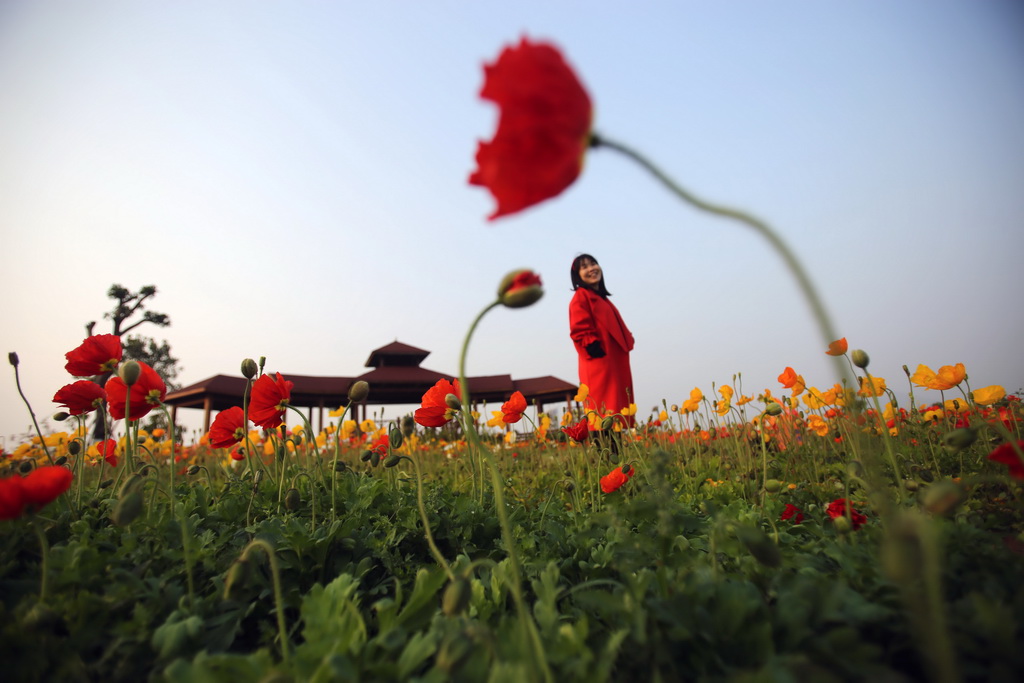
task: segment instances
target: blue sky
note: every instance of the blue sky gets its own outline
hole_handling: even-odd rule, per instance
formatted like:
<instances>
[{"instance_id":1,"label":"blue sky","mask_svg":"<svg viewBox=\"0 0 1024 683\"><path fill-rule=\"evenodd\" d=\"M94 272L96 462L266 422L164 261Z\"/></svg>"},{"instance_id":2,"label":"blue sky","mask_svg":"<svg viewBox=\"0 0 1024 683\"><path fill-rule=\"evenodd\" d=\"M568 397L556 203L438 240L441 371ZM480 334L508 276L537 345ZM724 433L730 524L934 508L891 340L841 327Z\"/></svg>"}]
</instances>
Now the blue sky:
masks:
<instances>
[{"instance_id":1,"label":"blue sky","mask_svg":"<svg viewBox=\"0 0 1024 683\"><path fill-rule=\"evenodd\" d=\"M14 0L0 6L0 211L2 350L19 352L23 387L40 417L53 412L52 394L67 382L63 355L82 341L85 323L109 309L109 284L159 287L152 309L170 314L173 326L138 330L170 342L186 384L220 373L236 375L241 358L266 356L268 371L357 376L371 351L396 339L432 351L423 366L455 373L462 336L507 270L530 266L543 276L547 295L529 310L495 310L481 323L470 351L468 374L553 375L576 382L576 358L568 337L569 263L579 251L598 256L619 309L638 340L632 358L639 411L741 378L745 393L782 389L775 377L791 365L812 385L827 387L837 378L820 335L791 274L765 241L745 227L685 206L630 161L606 149L589 154L582 177L559 198L490 224L491 197L466 183L478 140L492 136L498 111L478 98L483 63L523 35L557 43L592 95L596 131L638 149L696 195L753 212L780 232L808 270L842 335L871 354L871 368L902 396L909 390L901 366L966 364L971 386L1024 387L1019 296L1024 168L1024 8L1013 0L896 0L856 3L781 2L499 3L302 2L44 3ZM9 445L31 424L10 376L0 387L0 433Z\"/></svg>"}]
</instances>

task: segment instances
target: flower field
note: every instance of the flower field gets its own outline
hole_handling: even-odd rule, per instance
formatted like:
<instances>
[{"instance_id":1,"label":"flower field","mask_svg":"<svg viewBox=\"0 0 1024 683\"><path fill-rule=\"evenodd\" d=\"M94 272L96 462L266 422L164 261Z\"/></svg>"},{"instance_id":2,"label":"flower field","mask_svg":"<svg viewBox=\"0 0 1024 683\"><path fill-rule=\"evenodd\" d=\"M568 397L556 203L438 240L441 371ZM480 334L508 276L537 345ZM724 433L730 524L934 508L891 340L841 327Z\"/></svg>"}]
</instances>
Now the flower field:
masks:
<instances>
[{"instance_id":1,"label":"flower field","mask_svg":"<svg viewBox=\"0 0 1024 683\"><path fill-rule=\"evenodd\" d=\"M554 198L577 180L590 148L614 150L638 162L681 200L718 217L738 221L768 240L796 278L835 360L835 377L804 378L795 367L780 368L778 386L749 391L734 377L718 386L685 388L654 406L616 406L603 414L583 409L588 387L556 412L538 414L518 391L497 407L474 403L465 370L472 332L489 310L529 307L544 295L540 276L529 269L511 272L499 283L496 297L472 322L462 347L459 376L436 382L413 413L387 424L349 416L354 406L374 403L374 387L356 381L328 427L316 432L291 401L292 381L251 358L240 362L247 388L196 443L185 443L174 426L145 432L141 420L166 411L166 381L147 364L125 359L118 335L92 335L66 354L70 382L53 394L62 431L44 434L27 402L37 434L0 455L0 624L5 680L20 681L647 681L1016 681L1024 679L1024 407L1001 386L970 387L965 365L905 368L903 378L873 376L868 355L838 338L809 279L777 233L752 215L699 200L629 148L593 132L591 98L557 48L523 38L486 67L482 97L501 108L495 139L480 144L469 183L492 192L497 219ZM21 393L18 355L8 355ZM288 410L297 413L303 424L287 428Z\"/></svg>"},{"instance_id":2,"label":"flower field","mask_svg":"<svg viewBox=\"0 0 1024 683\"><path fill-rule=\"evenodd\" d=\"M809 387L791 367L779 375L781 389L749 395L728 383L707 394L695 387L680 404L656 406L628 430L617 415L583 415L577 402L534 420L520 394L495 410L473 405L457 379L437 383L414 414L389 425L346 419L347 405L325 431L283 427L291 383L248 360L241 366L251 386L198 443L184 444L140 429L138 419L162 406L162 380L144 364L122 363L105 387L80 379L57 391L70 430L37 437L4 454L0 484L0 621L10 680L256 681L261 680L865 680L1014 680L1024 668L1020 647L1024 576L1019 398L992 386L970 391L963 366L921 367L905 381L937 399L922 406L901 399L888 383L867 373L867 357L841 340L829 348L855 371L859 389ZM120 347L95 336L69 354L69 372L86 375L119 366ZM111 439L90 439L85 419L104 410ZM356 384L349 398L372 400L372 387Z\"/></svg>"}]
</instances>

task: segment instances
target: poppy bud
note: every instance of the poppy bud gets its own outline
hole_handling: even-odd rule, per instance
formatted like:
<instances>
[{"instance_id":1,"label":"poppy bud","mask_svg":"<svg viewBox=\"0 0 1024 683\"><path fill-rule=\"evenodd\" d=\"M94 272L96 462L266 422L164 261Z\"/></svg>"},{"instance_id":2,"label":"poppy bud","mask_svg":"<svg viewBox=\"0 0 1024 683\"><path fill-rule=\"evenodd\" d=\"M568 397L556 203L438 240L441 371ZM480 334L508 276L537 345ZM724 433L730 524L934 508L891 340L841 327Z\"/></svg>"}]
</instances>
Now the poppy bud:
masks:
<instances>
[{"instance_id":1,"label":"poppy bud","mask_svg":"<svg viewBox=\"0 0 1024 683\"><path fill-rule=\"evenodd\" d=\"M258 370L255 360L246 357L241 363L241 374L247 379L252 379L257 374Z\"/></svg>"},{"instance_id":2,"label":"poppy bud","mask_svg":"<svg viewBox=\"0 0 1024 683\"><path fill-rule=\"evenodd\" d=\"M284 500L286 509L292 511L297 510L301 502L301 497L298 489L293 487L286 492Z\"/></svg>"},{"instance_id":3,"label":"poppy bud","mask_svg":"<svg viewBox=\"0 0 1024 683\"><path fill-rule=\"evenodd\" d=\"M629 474L632 468L629 464L626 464L621 467L622 474Z\"/></svg>"},{"instance_id":4,"label":"poppy bud","mask_svg":"<svg viewBox=\"0 0 1024 683\"><path fill-rule=\"evenodd\" d=\"M925 510L934 515L944 515L953 510L965 499L964 489L959 485L949 480L942 480L926 488L921 495L921 503Z\"/></svg>"},{"instance_id":5,"label":"poppy bud","mask_svg":"<svg viewBox=\"0 0 1024 683\"><path fill-rule=\"evenodd\" d=\"M454 394L448 393L445 397L445 402L447 407L451 409L456 411L461 410L462 406L460 398Z\"/></svg>"},{"instance_id":6,"label":"poppy bud","mask_svg":"<svg viewBox=\"0 0 1024 683\"><path fill-rule=\"evenodd\" d=\"M858 368L865 369L869 363L869 357L867 353L859 348L852 351L850 356L853 364Z\"/></svg>"},{"instance_id":7,"label":"poppy bud","mask_svg":"<svg viewBox=\"0 0 1024 683\"><path fill-rule=\"evenodd\" d=\"M133 489L119 499L111 515L111 519L115 525L121 527L126 526L136 519L142 511L143 505L143 499L141 491L137 489Z\"/></svg>"},{"instance_id":8,"label":"poppy bud","mask_svg":"<svg viewBox=\"0 0 1024 683\"><path fill-rule=\"evenodd\" d=\"M504 277L498 287L498 297L500 302L507 307L514 308L527 307L537 302L543 295L541 279L537 274L527 268L511 272Z\"/></svg>"},{"instance_id":9,"label":"poppy bud","mask_svg":"<svg viewBox=\"0 0 1024 683\"><path fill-rule=\"evenodd\" d=\"M67 456L59 456L54 462L55 465L60 466L66 464L68 460Z\"/></svg>"},{"instance_id":10,"label":"poppy bud","mask_svg":"<svg viewBox=\"0 0 1024 683\"><path fill-rule=\"evenodd\" d=\"M255 474L254 479L254 488L260 484L266 471L261 469Z\"/></svg>"},{"instance_id":11,"label":"poppy bud","mask_svg":"<svg viewBox=\"0 0 1024 683\"><path fill-rule=\"evenodd\" d=\"M775 479L769 479L765 481L764 486L765 491L769 493L775 493L782 489L782 483Z\"/></svg>"},{"instance_id":12,"label":"poppy bud","mask_svg":"<svg viewBox=\"0 0 1024 683\"><path fill-rule=\"evenodd\" d=\"M52 416L53 419L58 422L62 422L71 417L69 413L63 411L59 411Z\"/></svg>"},{"instance_id":13,"label":"poppy bud","mask_svg":"<svg viewBox=\"0 0 1024 683\"><path fill-rule=\"evenodd\" d=\"M911 492L915 492L919 489L920 485L916 480L911 479L903 480L903 485L905 489Z\"/></svg>"},{"instance_id":14,"label":"poppy bud","mask_svg":"<svg viewBox=\"0 0 1024 683\"><path fill-rule=\"evenodd\" d=\"M367 398L369 391L369 384L365 381L360 380L351 385L348 392L348 398L351 403L357 403L361 402Z\"/></svg>"},{"instance_id":15,"label":"poppy bud","mask_svg":"<svg viewBox=\"0 0 1024 683\"><path fill-rule=\"evenodd\" d=\"M463 612L468 605L471 597L472 589L470 583L464 578L459 577L449 583L444 593L442 600L442 609L445 615L450 617L455 616Z\"/></svg>"},{"instance_id":16,"label":"poppy bud","mask_svg":"<svg viewBox=\"0 0 1024 683\"><path fill-rule=\"evenodd\" d=\"M946 449L953 452L957 452L966 448L973 444L977 437L977 429L973 428L960 428L947 433L943 438L943 443Z\"/></svg>"},{"instance_id":17,"label":"poppy bud","mask_svg":"<svg viewBox=\"0 0 1024 683\"><path fill-rule=\"evenodd\" d=\"M381 457L379 453L375 451L371 451L370 463L372 467L377 467L380 463Z\"/></svg>"},{"instance_id":18,"label":"poppy bud","mask_svg":"<svg viewBox=\"0 0 1024 683\"><path fill-rule=\"evenodd\" d=\"M414 419L411 415L407 415L402 418L401 429L402 433L405 438L412 436L415 432L416 424Z\"/></svg>"},{"instance_id":19,"label":"poppy bud","mask_svg":"<svg viewBox=\"0 0 1024 683\"><path fill-rule=\"evenodd\" d=\"M261 374L265 366L266 361L266 357L261 355L258 361L258 367Z\"/></svg>"},{"instance_id":20,"label":"poppy bud","mask_svg":"<svg viewBox=\"0 0 1024 683\"><path fill-rule=\"evenodd\" d=\"M402 431L396 425L392 425L389 430L389 444L392 449L397 449L401 447L404 439Z\"/></svg>"},{"instance_id":21,"label":"poppy bud","mask_svg":"<svg viewBox=\"0 0 1024 683\"><path fill-rule=\"evenodd\" d=\"M19 471L24 474L30 472L34 467L33 461L29 460L23 460L19 465Z\"/></svg>"},{"instance_id":22,"label":"poppy bud","mask_svg":"<svg viewBox=\"0 0 1024 683\"><path fill-rule=\"evenodd\" d=\"M832 519L834 527L838 533L843 534L849 533L852 529L852 522L845 516L839 516Z\"/></svg>"},{"instance_id":23,"label":"poppy bud","mask_svg":"<svg viewBox=\"0 0 1024 683\"><path fill-rule=\"evenodd\" d=\"M337 461L334 465L334 471L338 473L344 472L347 468L347 465L342 461Z\"/></svg>"},{"instance_id":24,"label":"poppy bud","mask_svg":"<svg viewBox=\"0 0 1024 683\"><path fill-rule=\"evenodd\" d=\"M78 454L81 450L82 443L77 439L71 441L68 445L68 450L69 454L73 456Z\"/></svg>"},{"instance_id":25,"label":"poppy bud","mask_svg":"<svg viewBox=\"0 0 1024 683\"><path fill-rule=\"evenodd\" d=\"M384 467L389 468L393 467L399 464L402 456L392 454L384 460Z\"/></svg>"},{"instance_id":26,"label":"poppy bud","mask_svg":"<svg viewBox=\"0 0 1024 683\"><path fill-rule=\"evenodd\" d=\"M677 404L672 404L670 407L671 412L676 413L677 413L679 408Z\"/></svg>"},{"instance_id":27,"label":"poppy bud","mask_svg":"<svg viewBox=\"0 0 1024 683\"><path fill-rule=\"evenodd\" d=\"M776 416L780 415L783 411L782 406L777 403L773 402L766 405L765 413L770 416Z\"/></svg>"},{"instance_id":28,"label":"poppy bud","mask_svg":"<svg viewBox=\"0 0 1024 683\"><path fill-rule=\"evenodd\" d=\"M374 452L370 450L364 450L361 455L360 458L362 462L369 462L373 456Z\"/></svg>"},{"instance_id":29,"label":"poppy bud","mask_svg":"<svg viewBox=\"0 0 1024 683\"><path fill-rule=\"evenodd\" d=\"M137 361L130 360L122 364L118 369L118 374L126 386L133 386L139 379L141 372L141 367Z\"/></svg>"},{"instance_id":30,"label":"poppy bud","mask_svg":"<svg viewBox=\"0 0 1024 683\"><path fill-rule=\"evenodd\" d=\"M192 465L188 468L187 473L189 475L193 475L197 474L200 470L200 467L197 465Z\"/></svg>"},{"instance_id":31,"label":"poppy bud","mask_svg":"<svg viewBox=\"0 0 1024 683\"><path fill-rule=\"evenodd\" d=\"M109 478L99 483L99 489L105 489L111 486L114 482L114 478Z\"/></svg>"},{"instance_id":32,"label":"poppy bud","mask_svg":"<svg viewBox=\"0 0 1024 683\"><path fill-rule=\"evenodd\" d=\"M609 416L602 419L601 424L601 429L606 430L611 429L614 423L614 417Z\"/></svg>"},{"instance_id":33,"label":"poppy bud","mask_svg":"<svg viewBox=\"0 0 1024 683\"><path fill-rule=\"evenodd\" d=\"M566 482L564 486L564 490L569 493L573 492L575 488L575 484L571 481L567 482Z\"/></svg>"},{"instance_id":34,"label":"poppy bud","mask_svg":"<svg viewBox=\"0 0 1024 683\"><path fill-rule=\"evenodd\" d=\"M776 544L763 532L755 528L741 526L736 528L736 532L741 541L753 557L761 564L768 567L777 567L781 564L782 556Z\"/></svg>"},{"instance_id":35,"label":"poppy bud","mask_svg":"<svg viewBox=\"0 0 1024 683\"><path fill-rule=\"evenodd\" d=\"M19 358L17 352L9 352L8 356L9 358L9 362L13 367L17 368L19 364Z\"/></svg>"}]
</instances>

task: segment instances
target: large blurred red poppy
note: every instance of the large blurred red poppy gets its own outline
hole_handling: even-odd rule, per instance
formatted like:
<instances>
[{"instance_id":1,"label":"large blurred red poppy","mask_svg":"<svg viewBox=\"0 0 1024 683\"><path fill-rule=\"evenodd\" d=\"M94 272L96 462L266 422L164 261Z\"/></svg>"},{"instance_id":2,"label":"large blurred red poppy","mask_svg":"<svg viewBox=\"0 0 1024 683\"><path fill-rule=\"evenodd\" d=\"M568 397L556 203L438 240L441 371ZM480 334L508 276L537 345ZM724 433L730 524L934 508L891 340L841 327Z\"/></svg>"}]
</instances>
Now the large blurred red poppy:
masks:
<instances>
[{"instance_id":1,"label":"large blurred red poppy","mask_svg":"<svg viewBox=\"0 0 1024 683\"><path fill-rule=\"evenodd\" d=\"M1008 474L1014 478L1024 480L1024 464L1014 448L1012 443L1006 442L997 447L988 455L988 459L997 462L1004 464L1008 467ZM1018 447L1024 450L1024 439L1017 442Z\"/></svg>"},{"instance_id":2,"label":"large blurred red poppy","mask_svg":"<svg viewBox=\"0 0 1024 683\"><path fill-rule=\"evenodd\" d=\"M414 420L419 424L426 427L440 427L455 417L455 411L447 402L446 398L450 393L461 401L461 389L457 379L450 381L441 379L423 395L420 408L415 411Z\"/></svg>"},{"instance_id":3,"label":"large blurred red poppy","mask_svg":"<svg viewBox=\"0 0 1024 683\"><path fill-rule=\"evenodd\" d=\"M0 479L0 520L8 520L15 519L21 515L24 507L21 484L22 479L19 475L9 477Z\"/></svg>"},{"instance_id":4,"label":"large blurred red poppy","mask_svg":"<svg viewBox=\"0 0 1024 683\"><path fill-rule=\"evenodd\" d=\"M477 169L469 178L470 184L487 187L497 201L497 208L489 219L515 213L559 194L575 181L581 171L584 155L591 139L592 105L588 94L557 48L547 43L533 42L524 37L517 46L506 47L494 63L484 66L485 81L480 93L481 98L495 102L500 108L498 128L491 142L480 142L476 156Z\"/></svg>"},{"instance_id":5,"label":"large blurred red poppy","mask_svg":"<svg viewBox=\"0 0 1024 683\"><path fill-rule=\"evenodd\" d=\"M65 354L67 361L65 368L71 375L79 377L93 376L113 371L121 360L123 355L120 337L112 334L105 334L91 336L85 339L79 347Z\"/></svg>"},{"instance_id":6,"label":"large blurred red poppy","mask_svg":"<svg viewBox=\"0 0 1024 683\"><path fill-rule=\"evenodd\" d=\"M515 391L509 399L500 407L503 414L502 419L504 423L515 423L521 420L527 407L527 403L523 394L519 391Z\"/></svg>"},{"instance_id":7,"label":"large blurred red poppy","mask_svg":"<svg viewBox=\"0 0 1024 683\"><path fill-rule=\"evenodd\" d=\"M290 401L290 392L295 383L284 379L280 373L276 373L276 378L272 379L266 374L260 376L252 386L251 396L249 406L249 419L256 425L265 429L277 428L284 420L286 408Z\"/></svg>"},{"instance_id":8,"label":"large blurred red poppy","mask_svg":"<svg viewBox=\"0 0 1024 683\"><path fill-rule=\"evenodd\" d=\"M35 469L19 481L23 505L33 505L37 510L46 506L62 494L70 487L73 477L72 472L65 467L57 466L43 466Z\"/></svg>"},{"instance_id":9,"label":"large blurred red poppy","mask_svg":"<svg viewBox=\"0 0 1024 683\"><path fill-rule=\"evenodd\" d=\"M241 407L236 406L219 412L210 428L209 435L209 442L212 448L228 448L240 442L247 435L244 423L244 413Z\"/></svg>"},{"instance_id":10,"label":"large blurred red poppy","mask_svg":"<svg viewBox=\"0 0 1024 683\"><path fill-rule=\"evenodd\" d=\"M56 392L52 401L65 407L71 415L79 415L88 413L100 407L106 399L106 392L101 386L90 380L79 380L71 384L66 385Z\"/></svg>"},{"instance_id":11,"label":"large blurred red poppy","mask_svg":"<svg viewBox=\"0 0 1024 683\"><path fill-rule=\"evenodd\" d=\"M133 421L140 419L150 412L153 408L162 402L167 392L166 385L157 372L145 362L139 361L140 371L139 377L131 387L130 394L129 419ZM124 419L129 398L128 387L120 377L115 375L108 380L105 387L107 395L109 413L115 419Z\"/></svg>"}]
</instances>

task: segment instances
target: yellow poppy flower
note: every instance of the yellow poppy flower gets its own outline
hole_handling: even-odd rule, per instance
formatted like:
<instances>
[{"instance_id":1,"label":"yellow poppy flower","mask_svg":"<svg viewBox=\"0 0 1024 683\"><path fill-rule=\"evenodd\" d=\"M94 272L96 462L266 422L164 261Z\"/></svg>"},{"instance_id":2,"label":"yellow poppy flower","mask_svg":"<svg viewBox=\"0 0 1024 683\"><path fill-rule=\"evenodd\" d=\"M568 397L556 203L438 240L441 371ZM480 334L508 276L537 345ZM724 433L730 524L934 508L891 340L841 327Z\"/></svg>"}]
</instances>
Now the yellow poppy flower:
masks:
<instances>
[{"instance_id":1,"label":"yellow poppy flower","mask_svg":"<svg viewBox=\"0 0 1024 683\"><path fill-rule=\"evenodd\" d=\"M829 426L821 416L816 414L811 414L807 420L807 426L809 430L815 433L819 436L826 436L829 432Z\"/></svg>"},{"instance_id":2,"label":"yellow poppy flower","mask_svg":"<svg viewBox=\"0 0 1024 683\"><path fill-rule=\"evenodd\" d=\"M487 421L486 426L489 427L503 427L505 423L503 422L504 413L499 410L497 411L492 411L492 418Z\"/></svg>"},{"instance_id":3,"label":"yellow poppy flower","mask_svg":"<svg viewBox=\"0 0 1024 683\"><path fill-rule=\"evenodd\" d=\"M885 394L886 386L886 382L884 378L878 377L868 377L870 378L857 377L861 385L857 395L868 397L872 396L877 397Z\"/></svg>"},{"instance_id":4,"label":"yellow poppy flower","mask_svg":"<svg viewBox=\"0 0 1024 683\"><path fill-rule=\"evenodd\" d=\"M993 404L1005 397L1006 393L1004 388L999 385L991 385L973 391L973 397L976 404L985 406Z\"/></svg>"},{"instance_id":5,"label":"yellow poppy flower","mask_svg":"<svg viewBox=\"0 0 1024 683\"><path fill-rule=\"evenodd\" d=\"M577 393L573 400L577 402L582 402L586 400L589 394L589 387L585 383L581 383Z\"/></svg>"}]
</instances>

